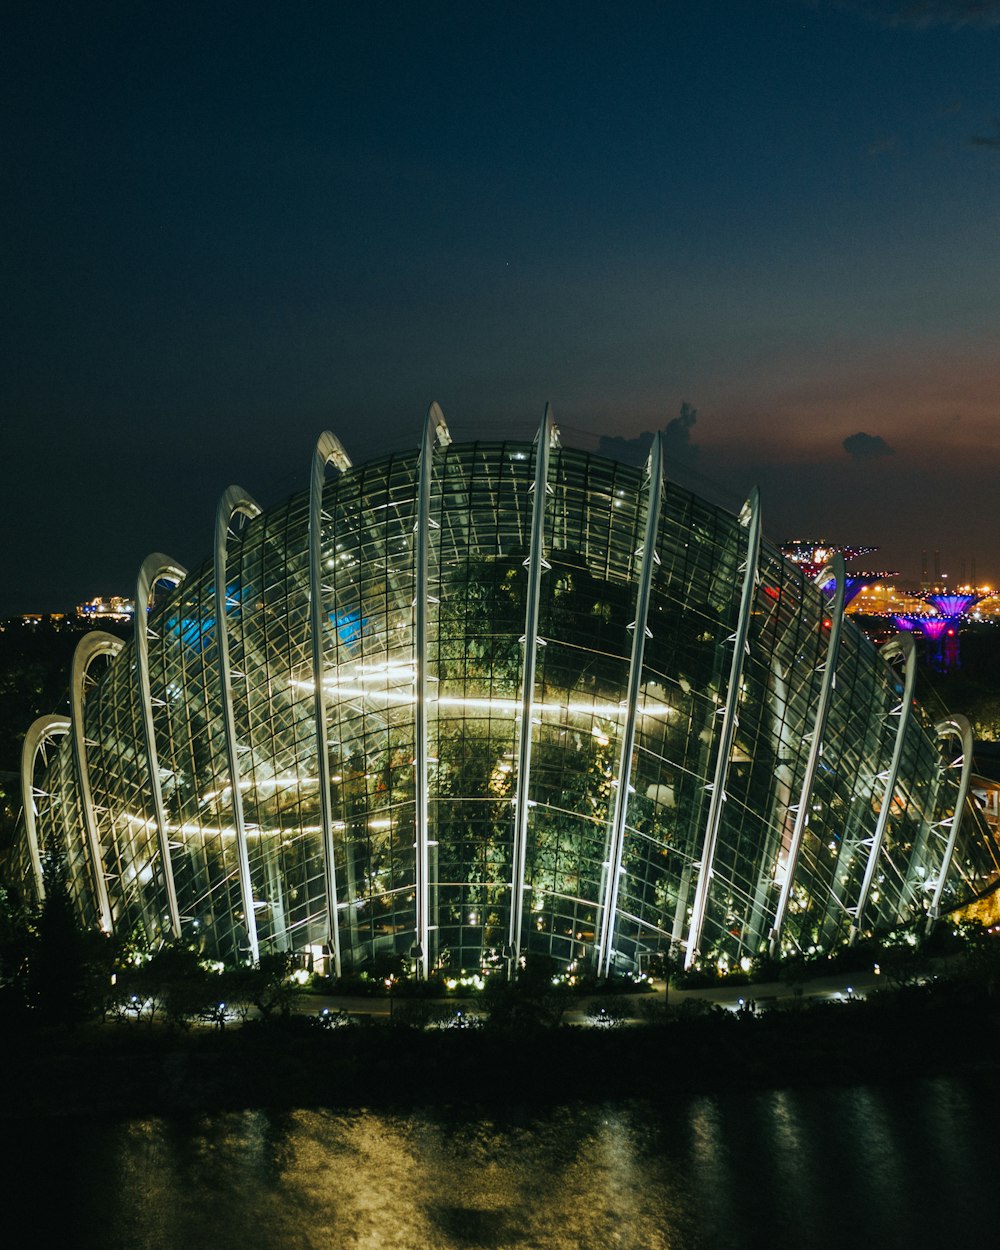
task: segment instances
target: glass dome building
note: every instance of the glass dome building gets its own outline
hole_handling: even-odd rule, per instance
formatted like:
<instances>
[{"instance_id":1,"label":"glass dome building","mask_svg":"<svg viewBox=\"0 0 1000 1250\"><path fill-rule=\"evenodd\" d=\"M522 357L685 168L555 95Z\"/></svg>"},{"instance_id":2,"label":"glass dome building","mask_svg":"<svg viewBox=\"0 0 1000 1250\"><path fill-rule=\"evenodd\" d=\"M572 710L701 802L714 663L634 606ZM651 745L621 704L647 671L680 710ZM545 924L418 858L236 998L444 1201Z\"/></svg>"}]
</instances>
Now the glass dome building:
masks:
<instances>
[{"instance_id":1,"label":"glass dome building","mask_svg":"<svg viewBox=\"0 0 1000 1250\"><path fill-rule=\"evenodd\" d=\"M648 967L668 953L726 968L761 953L833 947L973 899L1000 875L998 848L968 798L972 734L961 716L935 720L914 703L915 649L904 635L878 652L844 617L843 560L816 580L836 583L830 598L763 539L756 492L736 516L667 481L658 440L643 471L562 446L548 410L534 442L454 443L435 404L418 451L354 467L332 434L318 440L310 490L264 512L243 489L230 488L218 506L213 557L191 573L159 553L146 560L138 577L134 636L129 643L96 631L83 636L73 662L69 716L44 716L27 731L22 758L24 816L17 871L40 895L46 851L63 858L79 915L104 929L198 940L205 952L232 962L289 949L348 973L406 958L416 974L504 965L534 951L600 974Z\"/></svg>"}]
</instances>

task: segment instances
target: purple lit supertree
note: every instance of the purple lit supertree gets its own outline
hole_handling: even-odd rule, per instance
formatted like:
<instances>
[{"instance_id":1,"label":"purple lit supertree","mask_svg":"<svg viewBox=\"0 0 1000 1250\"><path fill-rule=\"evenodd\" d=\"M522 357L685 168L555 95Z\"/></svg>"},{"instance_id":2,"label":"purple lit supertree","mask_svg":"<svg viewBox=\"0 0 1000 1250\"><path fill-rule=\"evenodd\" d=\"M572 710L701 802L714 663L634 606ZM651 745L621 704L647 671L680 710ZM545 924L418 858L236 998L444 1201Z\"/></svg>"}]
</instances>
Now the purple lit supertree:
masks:
<instances>
[{"instance_id":1,"label":"purple lit supertree","mask_svg":"<svg viewBox=\"0 0 1000 1250\"><path fill-rule=\"evenodd\" d=\"M968 613L972 607L980 601L983 596L977 592L966 593L929 591L920 593L918 597L929 603L942 617L954 620Z\"/></svg>"},{"instance_id":2,"label":"purple lit supertree","mask_svg":"<svg viewBox=\"0 0 1000 1250\"><path fill-rule=\"evenodd\" d=\"M957 629L949 619L939 616L912 614L893 615L893 620L898 630L922 635L925 640L925 658L928 664L941 670L953 667L957 660Z\"/></svg>"},{"instance_id":3,"label":"purple lit supertree","mask_svg":"<svg viewBox=\"0 0 1000 1250\"><path fill-rule=\"evenodd\" d=\"M937 616L909 614L893 617L898 629L921 633L927 641L927 661L938 670L947 671L958 667L960 663L959 644L959 632L962 618L983 596L975 592L966 593L937 591L916 592L915 596L923 600L936 610Z\"/></svg>"},{"instance_id":4,"label":"purple lit supertree","mask_svg":"<svg viewBox=\"0 0 1000 1250\"><path fill-rule=\"evenodd\" d=\"M861 556L876 552L879 548L872 546L847 546L828 542L824 540L805 540L797 539L785 543L780 547L784 557L797 566L807 580L817 582L837 552L841 553L846 563L854 560ZM848 571L845 578L844 607L848 606L861 590L897 576L899 571L889 570L872 571L866 570ZM834 599L836 584L834 577L829 577L819 585L828 599Z\"/></svg>"},{"instance_id":5,"label":"purple lit supertree","mask_svg":"<svg viewBox=\"0 0 1000 1250\"><path fill-rule=\"evenodd\" d=\"M844 606L847 607L860 591L870 586L886 580L896 574L890 571L884 572L871 572L847 573L845 579L845 587ZM822 589L828 598L832 598L836 589L836 582L833 577L822 584Z\"/></svg>"}]
</instances>

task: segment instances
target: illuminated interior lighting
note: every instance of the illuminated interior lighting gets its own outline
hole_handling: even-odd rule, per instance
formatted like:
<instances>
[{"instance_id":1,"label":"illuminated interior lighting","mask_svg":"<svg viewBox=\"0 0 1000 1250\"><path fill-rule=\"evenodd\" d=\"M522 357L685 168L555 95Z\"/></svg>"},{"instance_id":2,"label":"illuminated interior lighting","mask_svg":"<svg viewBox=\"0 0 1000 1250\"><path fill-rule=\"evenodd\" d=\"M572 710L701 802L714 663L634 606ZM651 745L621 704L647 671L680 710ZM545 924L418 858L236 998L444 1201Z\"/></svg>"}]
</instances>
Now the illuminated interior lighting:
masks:
<instances>
[{"instance_id":1,"label":"illuminated interior lighting","mask_svg":"<svg viewBox=\"0 0 1000 1250\"><path fill-rule=\"evenodd\" d=\"M624 705L596 701L584 702L571 701L564 703L532 702L532 714L555 718L568 714L573 715L598 717L615 722L623 720L626 712ZM324 680L324 688L346 698L360 698L387 706L414 706L416 701L412 692L404 690L372 689L363 685L343 686L336 677ZM520 700L509 698L442 696L431 696L427 702L442 708L458 708L474 711L505 712L520 718ZM653 703L638 708L638 715L656 718L673 717L677 712L669 704ZM312 689L312 682L294 680L291 684L296 687Z\"/></svg>"},{"instance_id":2,"label":"illuminated interior lighting","mask_svg":"<svg viewBox=\"0 0 1000 1250\"><path fill-rule=\"evenodd\" d=\"M181 823L165 822L165 832L179 835L235 837L235 829L227 826L219 827L192 821L186 821ZM322 833L322 825L297 825L285 827L262 827L247 823L246 830L248 837L298 836L304 833ZM144 829L151 832L155 830L155 821L129 812L121 812L121 817L134 827ZM333 825L334 831L344 831L347 825L342 821L334 821Z\"/></svg>"}]
</instances>

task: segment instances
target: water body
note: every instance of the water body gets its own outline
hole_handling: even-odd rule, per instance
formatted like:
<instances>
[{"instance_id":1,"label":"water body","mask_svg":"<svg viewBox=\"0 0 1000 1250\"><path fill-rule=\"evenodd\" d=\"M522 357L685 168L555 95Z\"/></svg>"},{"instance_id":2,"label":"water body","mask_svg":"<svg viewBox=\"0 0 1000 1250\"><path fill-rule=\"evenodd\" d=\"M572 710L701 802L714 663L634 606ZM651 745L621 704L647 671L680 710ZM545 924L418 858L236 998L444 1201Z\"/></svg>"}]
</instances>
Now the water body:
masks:
<instances>
[{"instance_id":1,"label":"water body","mask_svg":"<svg viewBox=\"0 0 1000 1250\"><path fill-rule=\"evenodd\" d=\"M995 1196L1000 1179L1000 1082L994 1074L981 1083L945 1078L897 1086L787 1091L694 1098L669 1108L633 1103L492 1115L465 1108L408 1113L307 1111L230 1113L106 1123L49 1120L3 1134L19 1153L4 1169L8 1234L28 1212L30 1240L4 1239L6 1245L49 1245L67 1250L311 1250L315 1247L378 1250L458 1250L526 1247L535 1250L737 1250L741 1247L850 1247L996 1246L1000 1238Z\"/></svg>"}]
</instances>

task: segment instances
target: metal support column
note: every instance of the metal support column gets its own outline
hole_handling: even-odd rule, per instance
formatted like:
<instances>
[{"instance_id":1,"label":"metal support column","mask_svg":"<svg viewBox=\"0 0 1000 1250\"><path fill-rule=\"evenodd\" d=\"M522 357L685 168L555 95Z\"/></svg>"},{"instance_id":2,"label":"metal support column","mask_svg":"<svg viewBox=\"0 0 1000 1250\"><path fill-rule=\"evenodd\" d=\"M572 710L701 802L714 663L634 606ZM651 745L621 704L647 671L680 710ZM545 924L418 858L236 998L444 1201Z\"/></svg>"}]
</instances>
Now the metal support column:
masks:
<instances>
[{"instance_id":1,"label":"metal support column","mask_svg":"<svg viewBox=\"0 0 1000 1250\"><path fill-rule=\"evenodd\" d=\"M855 944L863 925L865 912L886 832L903 752L906 733L911 718L917 667L916 649L911 634L902 634L883 645L880 656L887 662L895 658L904 659L905 673L900 705L894 714L898 716L893 753L887 774L875 829L849 935L849 945Z\"/></svg>"},{"instance_id":2,"label":"metal support column","mask_svg":"<svg viewBox=\"0 0 1000 1250\"><path fill-rule=\"evenodd\" d=\"M520 956L525 884L533 711L538 637L538 621L542 572L550 567L544 557L544 535L550 449L559 444L551 405L547 404L536 439L535 458L534 494L529 555L524 562L528 576L524 634L523 639L522 692L518 747L518 767L514 803L510 919L507 956L509 969L513 971Z\"/></svg>"},{"instance_id":3,"label":"metal support column","mask_svg":"<svg viewBox=\"0 0 1000 1250\"><path fill-rule=\"evenodd\" d=\"M646 465L647 480L646 522L642 547L634 554L642 560L638 587L635 619L630 626L632 637L628 677L626 714L615 781L615 795L601 908L601 922L597 951L597 972L599 977L607 977L611 971L616 917L637 719L653 572L659 561L656 549L663 492L663 455L662 434L656 434Z\"/></svg>"},{"instance_id":4,"label":"metal support column","mask_svg":"<svg viewBox=\"0 0 1000 1250\"><path fill-rule=\"evenodd\" d=\"M342 473L351 468L351 461L338 439L330 431L324 431L319 438L314 452L310 482L310 505L308 526L310 595L310 623L315 729L328 939L333 959L335 977L339 979L342 973L338 904L338 893L333 826L326 704L323 686L323 624L324 620L321 554L322 549L323 491L327 467L331 463Z\"/></svg>"},{"instance_id":5,"label":"metal support column","mask_svg":"<svg viewBox=\"0 0 1000 1250\"><path fill-rule=\"evenodd\" d=\"M416 539L415 557L414 644L415 720L415 834L415 943L413 953L419 977L426 980L430 969L430 901L428 699L428 627L430 530L438 527L430 516L434 447L446 447L452 440L439 405L432 403L426 416L420 453L415 531Z\"/></svg>"},{"instance_id":6,"label":"metal support column","mask_svg":"<svg viewBox=\"0 0 1000 1250\"><path fill-rule=\"evenodd\" d=\"M100 654L115 658L124 648L123 640L101 631L93 631L81 639L74 651L71 670L71 737L76 765L83 819L94 879L101 929L110 934L113 929L113 921L91 787L84 726L85 704L85 682L91 664Z\"/></svg>"},{"instance_id":7,"label":"metal support column","mask_svg":"<svg viewBox=\"0 0 1000 1250\"><path fill-rule=\"evenodd\" d=\"M187 576L187 570L163 554L155 552L143 562L138 576L135 601L134 632L139 697L149 778L172 935L176 939L181 938L181 922L171 858L171 851L156 748L149 669L148 638L148 612L153 591L158 582L169 581L175 588Z\"/></svg>"},{"instance_id":8,"label":"metal support column","mask_svg":"<svg viewBox=\"0 0 1000 1250\"><path fill-rule=\"evenodd\" d=\"M744 575L736 630L729 640L734 646L713 781L710 785L711 796L705 836L684 961L685 970L690 968L698 958L724 802L728 799L726 793L733 744L739 721L738 709L743 677L744 659L749 650L748 637L758 577L758 566L761 531L761 514L759 492L755 487L740 514L740 523L748 529L746 557L743 566Z\"/></svg>"},{"instance_id":9,"label":"metal support column","mask_svg":"<svg viewBox=\"0 0 1000 1250\"><path fill-rule=\"evenodd\" d=\"M35 720L29 728L23 741L21 757L21 786L25 833L38 901L43 902L45 896L42 857L37 834L34 777L35 762L39 751L69 733L72 724L67 717L56 715L45 715Z\"/></svg>"},{"instance_id":10,"label":"metal support column","mask_svg":"<svg viewBox=\"0 0 1000 1250\"><path fill-rule=\"evenodd\" d=\"M227 761L230 779L240 887L251 960L258 962L260 955L243 808L234 711L227 613L228 597L227 552L230 523L237 513L251 520L262 513L260 506L240 487L230 486L220 501L216 515L214 565L214 601L218 645L219 691L223 714Z\"/></svg>"},{"instance_id":11,"label":"metal support column","mask_svg":"<svg viewBox=\"0 0 1000 1250\"><path fill-rule=\"evenodd\" d=\"M780 938L786 914L805 830L808 823L817 766L822 752L824 735L835 679L843 622L846 577L843 556L839 552L834 556L833 567L836 584L833 602L830 608L830 630L818 703L811 738L811 743L787 856L785 876L781 886L774 922L769 937L771 958L775 957L780 949Z\"/></svg>"},{"instance_id":12,"label":"metal support column","mask_svg":"<svg viewBox=\"0 0 1000 1250\"><path fill-rule=\"evenodd\" d=\"M940 915L940 904L945 883L951 868L969 789L973 759L973 736L970 723L964 715L954 714L943 719L934 726L938 739L957 738L961 748L961 755L951 763L951 768L960 762L961 769L957 796L946 848L928 912L925 932L929 934Z\"/></svg>"}]
</instances>

